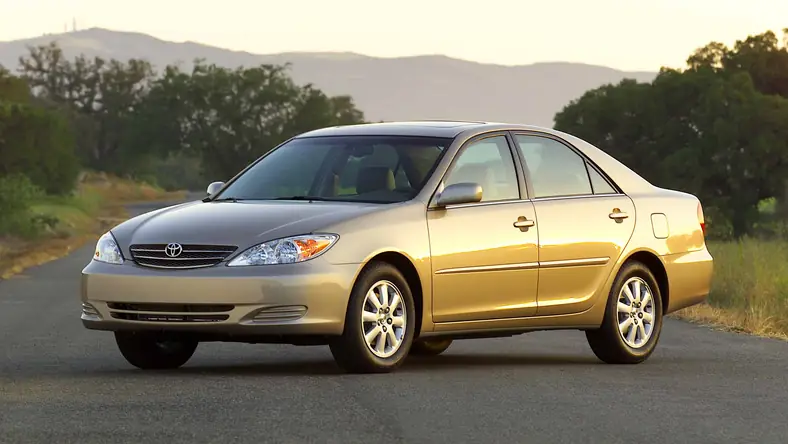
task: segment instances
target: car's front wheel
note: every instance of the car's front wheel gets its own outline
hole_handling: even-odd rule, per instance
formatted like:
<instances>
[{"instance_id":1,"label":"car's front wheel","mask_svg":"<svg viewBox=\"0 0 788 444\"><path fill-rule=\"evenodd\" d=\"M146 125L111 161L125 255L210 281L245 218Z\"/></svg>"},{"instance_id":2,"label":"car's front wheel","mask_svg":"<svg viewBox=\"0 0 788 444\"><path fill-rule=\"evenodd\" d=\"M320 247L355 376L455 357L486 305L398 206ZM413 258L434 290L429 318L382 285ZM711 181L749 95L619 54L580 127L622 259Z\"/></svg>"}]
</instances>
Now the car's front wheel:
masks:
<instances>
[{"instance_id":1,"label":"car's front wheel","mask_svg":"<svg viewBox=\"0 0 788 444\"><path fill-rule=\"evenodd\" d=\"M170 338L147 332L124 332L115 332L116 343L121 353L130 364L141 369L151 370L174 369L184 365L193 355L198 345L197 341L181 338Z\"/></svg>"},{"instance_id":2,"label":"car's front wheel","mask_svg":"<svg viewBox=\"0 0 788 444\"><path fill-rule=\"evenodd\" d=\"M644 362L654 351L660 336L663 318L663 310L660 289L653 274L644 264L634 262L623 265L611 289L605 312L603 323L599 329L586 331L587 340L596 356L604 362L614 364L634 364Z\"/></svg>"},{"instance_id":3,"label":"car's front wheel","mask_svg":"<svg viewBox=\"0 0 788 444\"><path fill-rule=\"evenodd\" d=\"M347 372L358 373L377 373L390 371L402 364L410 349L414 335L415 321L415 309L412 294L407 282L400 271L395 267L387 263L376 263L370 265L362 272L353 288L347 310L343 335L331 341L330 349L338 365Z\"/></svg>"}]
</instances>

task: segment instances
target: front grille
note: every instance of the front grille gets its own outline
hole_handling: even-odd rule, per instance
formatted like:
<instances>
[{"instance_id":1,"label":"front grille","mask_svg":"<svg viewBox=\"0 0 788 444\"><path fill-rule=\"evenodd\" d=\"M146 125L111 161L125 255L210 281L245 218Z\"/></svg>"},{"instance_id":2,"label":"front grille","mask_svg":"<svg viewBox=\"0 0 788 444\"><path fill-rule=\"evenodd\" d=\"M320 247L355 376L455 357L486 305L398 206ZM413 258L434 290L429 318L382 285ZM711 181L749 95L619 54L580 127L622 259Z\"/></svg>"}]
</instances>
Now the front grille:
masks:
<instances>
[{"instance_id":1,"label":"front grille","mask_svg":"<svg viewBox=\"0 0 788 444\"><path fill-rule=\"evenodd\" d=\"M176 304L154 303L119 303L111 302L107 304L112 318L130 321L157 322L181 322L185 323L208 322L220 322L229 319L229 313L236 307L230 304Z\"/></svg>"},{"instance_id":2,"label":"front grille","mask_svg":"<svg viewBox=\"0 0 788 444\"><path fill-rule=\"evenodd\" d=\"M206 245L181 245L180 253L173 257L167 256L167 250L168 244L137 244L130 247L133 260L139 265L148 267L170 269L185 269L209 267L213 266L223 261L234 252L238 248L234 246Z\"/></svg>"}]
</instances>

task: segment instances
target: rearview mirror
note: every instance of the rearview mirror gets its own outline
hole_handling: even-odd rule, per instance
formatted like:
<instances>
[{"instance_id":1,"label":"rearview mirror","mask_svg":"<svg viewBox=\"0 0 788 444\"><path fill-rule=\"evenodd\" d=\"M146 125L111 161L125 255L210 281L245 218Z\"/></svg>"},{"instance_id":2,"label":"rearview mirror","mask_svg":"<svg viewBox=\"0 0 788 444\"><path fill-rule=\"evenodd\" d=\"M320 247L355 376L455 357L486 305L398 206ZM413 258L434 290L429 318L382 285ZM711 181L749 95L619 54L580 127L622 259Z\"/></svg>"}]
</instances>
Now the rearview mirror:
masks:
<instances>
[{"instance_id":1,"label":"rearview mirror","mask_svg":"<svg viewBox=\"0 0 788 444\"><path fill-rule=\"evenodd\" d=\"M460 204L481 202L483 191L481 185L474 183L458 183L447 186L439 195L436 202L438 207L445 207L449 205L455 205Z\"/></svg>"},{"instance_id":2,"label":"rearview mirror","mask_svg":"<svg viewBox=\"0 0 788 444\"><path fill-rule=\"evenodd\" d=\"M207 193L209 197L212 196L218 192L224 186L224 182L218 181L219 182L214 182L209 185L207 189Z\"/></svg>"}]
</instances>

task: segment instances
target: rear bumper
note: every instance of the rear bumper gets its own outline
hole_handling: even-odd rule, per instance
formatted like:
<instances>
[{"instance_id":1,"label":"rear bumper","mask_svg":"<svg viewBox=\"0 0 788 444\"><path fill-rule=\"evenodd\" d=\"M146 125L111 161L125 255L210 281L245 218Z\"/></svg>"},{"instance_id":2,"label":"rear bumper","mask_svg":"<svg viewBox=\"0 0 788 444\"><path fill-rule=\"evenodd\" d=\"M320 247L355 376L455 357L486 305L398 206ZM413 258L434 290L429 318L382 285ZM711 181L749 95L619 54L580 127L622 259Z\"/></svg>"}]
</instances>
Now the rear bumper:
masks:
<instances>
[{"instance_id":1,"label":"rear bumper","mask_svg":"<svg viewBox=\"0 0 788 444\"><path fill-rule=\"evenodd\" d=\"M670 313L703 302L707 299L710 292L713 274L713 258L706 248L702 250L664 256L663 259L669 282L669 303L665 313Z\"/></svg>"},{"instance_id":2,"label":"rear bumper","mask_svg":"<svg viewBox=\"0 0 788 444\"><path fill-rule=\"evenodd\" d=\"M131 262L121 265L113 265L92 261L82 272L81 299L83 303L82 322L87 329L114 331L125 330L162 330L212 334L247 335L340 335L343 330L347 303L359 264L337 265L327 263L319 259L299 264L233 268L222 266L193 270L160 270L141 267Z\"/></svg>"}]
</instances>

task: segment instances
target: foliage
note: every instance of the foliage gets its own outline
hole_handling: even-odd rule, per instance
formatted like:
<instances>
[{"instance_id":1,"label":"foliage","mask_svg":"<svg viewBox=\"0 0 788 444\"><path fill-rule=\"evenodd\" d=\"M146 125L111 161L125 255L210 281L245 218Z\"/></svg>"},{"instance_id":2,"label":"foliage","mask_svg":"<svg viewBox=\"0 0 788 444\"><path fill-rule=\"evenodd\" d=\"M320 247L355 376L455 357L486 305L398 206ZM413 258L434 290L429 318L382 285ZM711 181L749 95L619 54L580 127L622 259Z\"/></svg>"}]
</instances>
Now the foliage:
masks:
<instances>
[{"instance_id":1,"label":"foliage","mask_svg":"<svg viewBox=\"0 0 788 444\"><path fill-rule=\"evenodd\" d=\"M24 174L38 187L49 193L60 194L70 192L74 186L79 167L75 154L71 129L63 116L55 111L33 104L25 94L29 92L21 81L0 77L0 144L0 177L15 174ZM13 100L21 100L29 103L18 103Z\"/></svg>"},{"instance_id":2,"label":"foliage","mask_svg":"<svg viewBox=\"0 0 788 444\"><path fill-rule=\"evenodd\" d=\"M71 119L72 124L80 128L79 152L86 166L114 172L123 171L134 158L134 154L144 150L145 146L131 146L133 132L144 128L135 127L134 122L154 75L153 69L147 61L132 59L125 63L115 60L107 61L98 57L91 60L81 55L71 61L66 59L62 51L55 43L30 48L29 56L20 58L20 71L37 96L63 107Z\"/></svg>"},{"instance_id":3,"label":"foliage","mask_svg":"<svg viewBox=\"0 0 788 444\"><path fill-rule=\"evenodd\" d=\"M298 87L287 75L285 66L264 65L248 68L228 69L198 61L189 75L174 67L168 67L161 80L153 84L144 116L151 122L148 143L169 146L180 144L187 153L201 157L204 175L223 180L229 179L247 164L282 142L302 132L325 126L362 122L363 116L348 96L330 97L309 85ZM165 112L169 118L162 118Z\"/></svg>"},{"instance_id":4,"label":"foliage","mask_svg":"<svg viewBox=\"0 0 788 444\"><path fill-rule=\"evenodd\" d=\"M43 195L42 191L31 182L26 176L19 174L14 174L0 177L0 221L0 236L10 234L20 234L24 236L29 236L35 233L36 229L33 225L33 215L30 211L30 203Z\"/></svg>"},{"instance_id":5,"label":"foliage","mask_svg":"<svg viewBox=\"0 0 788 444\"><path fill-rule=\"evenodd\" d=\"M123 62L97 57L91 60L83 56L68 60L55 43L31 48L28 56L20 58L20 71L38 97L63 108L73 127L78 128L78 151L85 166L102 171L148 177L159 162L177 156L198 156L205 174L227 179L248 163L296 133L324 126L360 122L364 118L348 96L330 97L309 85L297 86L287 74L287 66L261 65L257 67L229 69L198 60L190 73L183 72L176 66L166 66L159 77L148 61L133 59Z\"/></svg>"},{"instance_id":6,"label":"foliage","mask_svg":"<svg viewBox=\"0 0 788 444\"><path fill-rule=\"evenodd\" d=\"M688 60L688 69L680 70L663 68L652 83L639 83L629 80L591 90L565 107L555 118L555 127L585 139L627 164L655 185L682 190L698 195L703 203L713 232L719 234L728 231L736 238L753 232L762 217L758 209L759 203L766 198L777 198L780 203L788 200L788 67L788 48L780 46L772 32L740 40L732 50L715 42L697 50Z\"/></svg>"}]
</instances>

